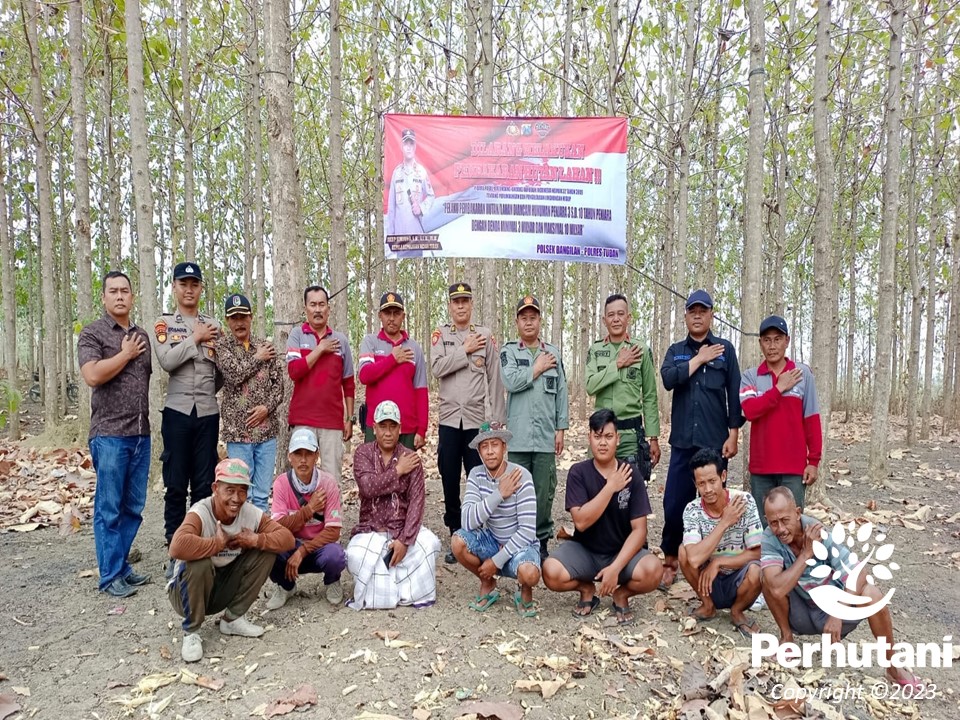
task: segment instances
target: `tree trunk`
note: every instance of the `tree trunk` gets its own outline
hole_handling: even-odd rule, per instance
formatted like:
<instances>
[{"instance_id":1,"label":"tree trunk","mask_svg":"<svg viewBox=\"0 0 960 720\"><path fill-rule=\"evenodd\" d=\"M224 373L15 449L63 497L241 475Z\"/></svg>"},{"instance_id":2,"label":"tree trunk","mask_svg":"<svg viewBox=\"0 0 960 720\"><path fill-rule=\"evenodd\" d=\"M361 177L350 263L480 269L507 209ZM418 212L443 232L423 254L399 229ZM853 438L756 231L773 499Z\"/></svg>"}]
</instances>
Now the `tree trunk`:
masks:
<instances>
[{"instance_id":1,"label":"tree trunk","mask_svg":"<svg viewBox=\"0 0 960 720\"><path fill-rule=\"evenodd\" d=\"M341 52L341 23L340 0L331 0L330 8L331 18L330 43L330 97L329 101L330 123L330 186L331 196L330 277L331 293L346 287L349 275L347 267L344 184L343 169L343 143L342 120L343 106L341 84L342 63ZM348 292L346 291L332 307L334 325L340 332L348 332Z\"/></svg>"},{"instance_id":2,"label":"tree trunk","mask_svg":"<svg viewBox=\"0 0 960 720\"><path fill-rule=\"evenodd\" d=\"M293 94L291 82L290 24L290 6L288 0L264 0L265 47L265 96L267 105L270 200L273 231L274 263L274 288L303 289L306 285L303 265L304 249L300 240L300 193L293 123ZM294 322L302 314L302 299L297 291L276 293L274 300L277 327L274 341L278 348L285 347L287 337Z\"/></svg>"},{"instance_id":3,"label":"tree trunk","mask_svg":"<svg viewBox=\"0 0 960 720\"><path fill-rule=\"evenodd\" d=\"M493 42L493 0L480 0L480 15L479 20L481 47L481 113L488 116L493 115L493 81L495 69ZM501 331L498 295L498 263L492 259L483 259L482 264L482 316L481 321L489 326L494 336L499 336Z\"/></svg>"},{"instance_id":4,"label":"tree trunk","mask_svg":"<svg viewBox=\"0 0 960 720\"><path fill-rule=\"evenodd\" d=\"M191 87L192 75L192 65L189 28L190 0L180 0L179 32L180 38L180 66L182 87L181 91L182 95L181 118L184 146L184 182L183 186L184 210L183 226L184 236L184 256L182 260L197 261L195 205L195 173ZM173 262L178 262L182 259L174 257ZM205 192L210 192L209 186ZM211 157L208 162L213 162Z\"/></svg>"},{"instance_id":5,"label":"tree trunk","mask_svg":"<svg viewBox=\"0 0 960 720\"><path fill-rule=\"evenodd\" d=\"M745 227L743 256L744 267L741 303L741 326L747 333L755 333L760 321L759 310L760 281L762 258L762 238L764 119L765 46L764 9L762 0L748 0L750 54L748 88L748 134L747 165L745 181ZM741 366L748 367L757 364L759 353L757 343L744 341L741 352Z\"/></svg>"},{"instance_id":6,"label":"tree trunk","mask_svg":"<svg viewBox=\"0 0 960 720\"><path fill-rule=\"evenodd\" d=\"M258 336L266 337L266 297L263 180L263 141L261 115L259 28L258 24L259 8L258 0L246 0L246 25L245 32L247 47L245 56L248 70L247 87L247 106L248 128L252 158L251 239L255 255L255 331Z\"/></svg>"},{"instance_id":7,"label":"tree trunk","mask_svg":"<svg viewBox=\"0 0 960 720\"><path fill-rule=\"evenodd\" d=\"M851 420L855 397L854 374L855 364L854 360L857 311L857 278L858 216L860 180L859 175L859 164L854 163L854 175L851 186L850 217L846 235L849 241L848 278L848 313L846 331L846 353L847 359L844 397L846 402L844 423Z\"/></svg>"},{"instance_id":8,"label":"tree trunk","mask_svg":"<svg viewBox=\"0 0 960 720\"><path fill-rule=\"evenodd\" d=\"M694 106L693 76L696 61L697 29L697 15L700 4L695 0L688 0L685 10L686 14L684 35L683 82L683 97L680 122L677 134L679 149L679 159L677 176L678 194L676 213L675 262L674 281L678 290L682 293L687 289L687 252L689 225L689 178L691 161L690 142L690 132L693 118Z\"/></svg>"},{"instance_id":9,"label":"tree trunk","mask_svg":"<svg viewBox=\"0 0 960 720\"><path fill-rule=\"evenodd\" d=\"M941 434L946 435L949 428L955 427L957 423L957 409L960 405L957 401L958 376L960 369L960 299L960 192L955 195L954 223L950 243L952 249L947 340L944 347L945 352L944 363L944 407ZM960 174L960 155L957 156L954 167L954 175Z\"/></svg>"},{"instance_id":10,"label":"tree trunk","mask_svg":"<svg viewBox=\"0 0 960 720\"><path fill-rule=\"evenodd\" d=\"M902 34L904 22L903 0L893 0L890 21L890 34L888 56L889 75L885 101L885 163L883 179L883 208L880 247L878 287L876 360L874 372L873 418L870 457L870 474L874 481L887 485L887 438L889 423L889 404L892 383L891 366L895 313L894 258L896 249L900 185L900 148L902 49Z\"/></svg>"},{"instance_id":11,"label":"tree trunk","mask_svg":"<svg viewBox=\"0 0 960 720\"><path fill-rule=\"evenodd\" d=\"M113 121L113 85L114 77L113 60L111 44L110 17L113 11L113 4L108 0L96 4L98 12L98 24L100 28L100 43L103 50L103 72L99 89L100 105L102 115L101 142L102 163L106 200L107 252L106 260L109 269L120 269L121 239L122 218L120 208L120 195L118 173L114 148Z\"/></svg>"},{"instance_id":12,"label":"tree trunk","mask_svg":"<svg viewBox=\"0 0 960 720\"><path fill-rule=\"evenodd\" d=\"M556 260L553 264L553 294L551 310L552 314L551 331L551 343L560 349L562 356L563 350L563 296L565 287L566 269L566 262ZM560 91L560 117L566 117L569 112L569 69L572 50L573 5L572 0L564 0L564 21L562 77Z\"/></svg>"},{"instance_id":13,"label":"tree trunk","mask_svg":"<svg viewBox=\"0 0 960 720\"><path fill-rule=\"evenodd\" d=\"M52 194L51 165L44 113L44 98L40 70L40 51L38 43L38 25L41 5L35 0L21 0L21 11L30 60L31 116L30 121L36 153L36 170L38 198L41 289L43 299L42 324L43 328L42 359L45 371L43 388L44 422L46 430L52 430L59 420L57 409L56 340L59 316L54 277L53 199Z\"/></svg>"},{"instance_id":14,"label":"tree trunk","mask_svg":"<svg viewBox=\"0 0 960 720\"><path fill-rule=\"evenodd\" d=\"M911 299L906 392L906 445L911 448L916 442L920 389L919 379L921 328L921 317L923 302L923 291L920 280L919 261L917 211L918 144L922 140L918 126L921 122L920 116L921 71L922 31L919 22L914 20L913 87L911 102L911 115L909 123L909 163L907 185L907 266Z\"/></svg>"},{"instance_id":15,"label":"tree trunk","mask_svg":"<svg viewBox=\"0 0 960 720\"><path fill-rule=\"evenodd\" d=\"M830 95L829 66L831 51L831 0L821 0L818 6L813 93L813 125L817 182L818 189L816 209L814 241L814 299L812 333L812 370L817 386L824 445L819 481L808 487L808 501L812 503L824 501L826 483L830 480L829 457L828 451L833 389L836 377L837 311L839 287L836 265L833 220L835 183L833 154L830 139L828 99Z\"/></svg>"},{"instance_id":16,"label":"tree trunk","mask_svg":"<svg viewBox=\"0 0 960 720\"><path fill-rule=\"evenodd\" d=\"M10 227L7 202L6 165L3 154L2 140L8 138L4 135L0 140L0 280L2 280L2 290L4 341L4 371L12 391L18 392L17 333L16 292L17 283L14 273L15 256L14 237ZM7 436L12 441L20 440L20 425L19 408L21 403L17 402L15 407L10 407L7 416Z\"/></svg>"}]
</instances>

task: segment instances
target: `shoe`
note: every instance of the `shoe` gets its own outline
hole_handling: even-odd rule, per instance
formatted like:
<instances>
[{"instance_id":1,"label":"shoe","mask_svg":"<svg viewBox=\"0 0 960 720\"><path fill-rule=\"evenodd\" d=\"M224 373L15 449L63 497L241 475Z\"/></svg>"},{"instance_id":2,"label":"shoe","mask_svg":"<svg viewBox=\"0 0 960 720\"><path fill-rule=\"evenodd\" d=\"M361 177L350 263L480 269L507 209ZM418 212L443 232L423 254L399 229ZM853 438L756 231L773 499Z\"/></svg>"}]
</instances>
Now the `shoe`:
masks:
<instances>
[{"instance_id":1,"label":"shoe","mask_svg":"<svg viewBox=\"0 0 960 720\"><path fill-rule=\"evenodd\" d=\"M140 549L136 548L132 548L128 553L126 559L127 563L132 564L139 563L142 559L142 553Z\"/></svg>"},{"instance_id":2,"label":"shoe","mask_svg":"<svg viewBox=\"0 0 960 720\"><path fill-rule=\"evenodd\" d=\"M164 573L166 580L171 580L173 577L174 569L176 561L171 558L167 562L165 568Z\"/></svg>"},{"instance_id":3,"label":"shoe","mask_svg":"<svg viewBox=\"0 0 960 720\"><path fill-rule=\"evenodd\" d=\"M288 591L278 585L277 585L273 592L266 602L266 608L269 610L274 610L282 608L293 593L293 590Z\"/></svg>"},{"instance_id":4,"label":"shoe","mask_svg":"<svg viewBox=\"0 0 960 720\"><path fill-rule=\"evenodd\" d=\"M125 598L136 594L137 588L130 585L122 578L117 577L110 583L102 589L102 591L114 597Z\"/></svg>"},{"instance_id":5,"label":"shoe","mask_svg":"<svg viewBox=\"0 0 960 720\"><path fill-rule=\"evenodd\" d=\"M543 538L540 542L540 556L541 562L549 557L548 546L548 540Z\"/></svg>"},{"instance_id":6,"label":"shoe","mask_svg":"<svg viewBox=\"0 0 960 720\"><path fill-rule=\"evenodd\" d=\"M754 611L758 611L768 607L764 597L762 593L761 593L754 602L751 606L750 609Z\"/></svg>"},{"instance_id":7,"label":"shoe","mask_svg":"<svg viewBox=\"0 0 960 720\"><path fill-rule=\"evenodd\" d=\"M225 617L221 619L219 626L221 633L227 635L233 635L251 638L258 638L264 634L264 629L250 622L242 616L229 622Z\"/></svg>"},{"instance_id":8,"label":"shoe","mask_svg":"<svg viewBox=\"0 0 960 720\"><path fill-rule=\"evenodd\" d=\"M152 580L150 575L143 575L132 571L123 579L128 585L137 587L149 584Z\"/></svg>"},{"instance_id":9,"label":"shoe","mask_svg":"<svg viewBox=\"0 0 960 720\"><path fill-rule=\"evenodd\" d=\"M456 564L457 560L452 550L446 553L444 557L444 562L447 564Z\"/></svg>"},{"instance_id":10,"label":"shoe","mask_svg":"<svg viewBox=\"0 0 960 720\"><path fill-rule=\"evenodd\" d=\"M326 586L326 598L329 603L334 606L338 606L343 602L344 596L341 582L338 580Z\"/></svg>"},{"instance_id":11,"label":"shoe","mask_svg":"<svg viewBox=\"0 0 960 720\"><path fill-rule=\"evenodd\" d=\"M201 637L198 633L189 633L184 635L181 648L181 657L186 662L196 662L203 658L203 649Z\"/></svg>"}]
</instances>

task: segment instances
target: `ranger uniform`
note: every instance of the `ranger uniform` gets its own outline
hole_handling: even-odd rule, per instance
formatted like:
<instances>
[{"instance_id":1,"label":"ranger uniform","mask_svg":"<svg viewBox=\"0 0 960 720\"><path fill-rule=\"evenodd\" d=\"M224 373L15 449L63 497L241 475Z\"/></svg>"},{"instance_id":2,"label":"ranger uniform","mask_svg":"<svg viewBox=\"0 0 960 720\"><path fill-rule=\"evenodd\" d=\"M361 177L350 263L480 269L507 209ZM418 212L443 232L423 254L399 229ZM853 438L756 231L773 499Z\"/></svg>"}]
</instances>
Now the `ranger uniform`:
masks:
<instances>
[{"instance_id":1,"label":"ranger uniform","mask_svg":"<svg viewBox=\"0 0 960 720\"><path fill-rule=\"evenodd\" d=\"M221 328L215 319L198 312L196 317L182 314L178 308L176 312L163 314L155 323L151 343L160 366L169 373L168 389L162 416L161 434L163 439L162 474L166 490L164 515L165 535L168 543L183 521L187 508L187 494L189 488L191 505L209 496L218 459L219 411L216 393L223 381L216 368L214 338L198 345L193 339L193 331L198 322ZM176 265L174 272L174 281L185 278L195 278L202 283L202 274L197 264L187 262Z\"/></svg>"},{"instance_id":2,"label":"ranger uniform","mask_svg":"<svg viewBox=\"0 0 960 720\"><path fill-rule=\"evenodd\" d=\"M500 352L501 372L507 395L507 424L513 436L509 449L509 460L527 468L533 476L537 497L537 536L541 543L541 555L545 556L547 539L553 535L552 507L556 489L555 432L568 429L568 389L560 352L555 346L539 340L531 347L526 347L522 340L506 342ZM537 357L543 353L550 353L557 358L556 367L546 370L534 379L533 367ZM533 308L540 312L540 303L535 297L527 296L518 303L517 315L527 308Z\"/></svg>"},{"instance_id":3,"label":"ranger uniform","mask_svg":"<svg viewBox=\"0 0 960 720\"><path fill-rule=\"evenodd\" d=\"M448 323L434 330L431 337L431 370L438 379L440 396L439 421L438 467L442 480L445 504L444 522L452 534L461 527L460 481L462 468L466 474L482 463L478 454L470 445L484 421L504 422L506 413L497 347L490 328L472 324L460 331L455 324ZM451 302L459 298L473 299L472 289L468 283L456 283L448 288L448 295ZM470 353L465 352L464 344L470 335L478 335L486 340L484 345Z\"/></svg>"},{"instance_id":4,"label":"ranger uniform","mask_svg":"<svg viewBox=\"0 0 960 720\"><path fill-rule=\"evenodd\" d=\"M656 437L659 433L659 420L657 403L656 374L650 349L628 335L619 343L611 342L609 336L592 344L588 350L586 373L586 392L595 396L595 409L611 409L617 417L616 425L621 437L616 456L637 466L645 482L649 483L651 470L650 448L646 437ZM617 355L624 346L639 347L642 354L641 362L622 368L617 368Z\"/></svg>"}]
</instances>

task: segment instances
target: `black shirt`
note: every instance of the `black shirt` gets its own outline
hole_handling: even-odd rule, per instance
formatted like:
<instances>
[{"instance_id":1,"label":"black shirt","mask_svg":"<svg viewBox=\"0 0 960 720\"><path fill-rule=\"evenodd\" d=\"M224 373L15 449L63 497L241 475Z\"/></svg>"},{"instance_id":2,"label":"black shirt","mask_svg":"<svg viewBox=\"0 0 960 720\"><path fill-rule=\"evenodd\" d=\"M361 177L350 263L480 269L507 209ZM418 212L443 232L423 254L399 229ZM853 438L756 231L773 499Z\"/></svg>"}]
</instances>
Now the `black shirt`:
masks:
<instances>
[{"instance_id":1,"label":"black shirt","mask_svg":"<svg viewBox=\"0 0 960 720\"><path fill-rule=\"evenodd\" d=\"M670 346L661 367L661 376L665 389L674 391L669 443L676 448L712 448L719 451L728 437L730 429L742 427L744 421L739 400L740 371L735 349L731 343L708 332L704 341L696 341L689 337ZM725 352L719 357L700 367L692 378L689 372L689 363L704 344L722 344Z\"/></svg>"},{"instance_id":2,"label":"black shirt","mask_svg":"<svg viewBox=\"0 0 960 720\"><path fill-rule=\"evenodd\" d=\"M602 555L614 555L619 553L632 530L631 521L649 515L651 510L646 488L642 478L634 474L628 486L613 496L598 520L584 531L576 530L572 538L592 552ZM565 500L566 509L583 506L598 495L606 484L606 480L596 468L592 458L573 464L568 473ZM618 467L626 464L618 460Z\"/></svg>"}]
</instances>

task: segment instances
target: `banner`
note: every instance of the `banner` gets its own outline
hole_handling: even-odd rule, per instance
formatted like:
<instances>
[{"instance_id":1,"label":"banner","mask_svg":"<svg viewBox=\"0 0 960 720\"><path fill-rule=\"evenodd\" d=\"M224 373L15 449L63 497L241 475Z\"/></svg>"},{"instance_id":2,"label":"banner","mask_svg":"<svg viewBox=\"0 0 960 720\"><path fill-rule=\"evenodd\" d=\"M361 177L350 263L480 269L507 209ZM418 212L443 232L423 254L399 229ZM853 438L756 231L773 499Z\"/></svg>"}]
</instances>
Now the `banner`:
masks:
<instances>
[{"instance_id":1,"label":"banner","mask_svg":"<svg viewBox=\"0 0 960 720\"><path fill-rule=\"evenodd\" d=\"M626 174L627 124L625 118L509 118L386 114L384 131L384 192L385 254L388 258L423 257L470 257L578 261L617 264L626 262Z\"/></svg>"}]
</instances>

